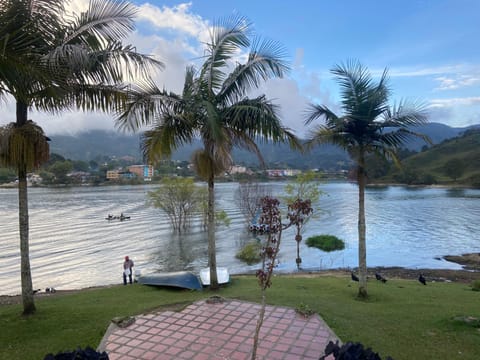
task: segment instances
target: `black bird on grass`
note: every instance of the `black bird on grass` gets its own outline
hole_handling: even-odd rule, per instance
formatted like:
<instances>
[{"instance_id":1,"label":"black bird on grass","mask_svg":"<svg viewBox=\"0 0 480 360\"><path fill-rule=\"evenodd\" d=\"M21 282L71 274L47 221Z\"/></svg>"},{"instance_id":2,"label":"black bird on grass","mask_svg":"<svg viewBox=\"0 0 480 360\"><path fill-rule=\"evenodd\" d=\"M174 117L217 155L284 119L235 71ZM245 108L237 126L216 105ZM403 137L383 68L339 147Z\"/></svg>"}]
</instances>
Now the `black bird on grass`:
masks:
<instances>
[{"instance_id":1,"label":"black bird on grass","mask_svg":"<svg viewBox=\"0 0 480 360\"><path fill-rule=\"evenodd\" d=\"M351 279L354 281L359 282L359 278L352 272L351 273Z\"/></svg>"},{"instance_id":2,"label":"black bird on grass","mask_svg":"<svg viewBox=\"0 0 480 360\"><path fill-rule=\"evenodd\" d=\"M422 275L424 274L420 274L418 278L418 281L424 285L426 285L426 280L424 276Z\"/></svg>"},{"instance_id":3,"label":"black bird on grass","mask_svg":"<svg viewBox=\"0 0 480 360\"><path fill-rule=\"evenodd\" d=\"M375 276L378 281L383 281L381 282L386 283L387 281L388 280L381 275L382 274L376 273L375 272Z\"/></svg>"}]
</instances>

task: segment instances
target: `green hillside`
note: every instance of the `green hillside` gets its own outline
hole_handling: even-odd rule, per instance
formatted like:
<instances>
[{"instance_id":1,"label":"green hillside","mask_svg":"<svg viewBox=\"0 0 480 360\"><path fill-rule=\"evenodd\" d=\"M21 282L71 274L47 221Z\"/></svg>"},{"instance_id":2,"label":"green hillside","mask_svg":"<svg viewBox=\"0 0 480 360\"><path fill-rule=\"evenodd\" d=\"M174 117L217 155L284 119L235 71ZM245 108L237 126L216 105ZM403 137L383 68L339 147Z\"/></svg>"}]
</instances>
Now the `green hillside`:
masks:
<instances>
[{"instance_id":1,"label":"green hillside","mask_svg":"<svg viewBox=\"0 0 480 360\"><path fill-rule=\"evenodd\" d=\"M446 140L434 146L427 150L414 155L402 160L403 170L396 169L391 172L388 177L389 179L414 184L431 183L455 185L455 184L480 187L480 130L468 130L461 136Z\"/></svg>"}]
</instances>

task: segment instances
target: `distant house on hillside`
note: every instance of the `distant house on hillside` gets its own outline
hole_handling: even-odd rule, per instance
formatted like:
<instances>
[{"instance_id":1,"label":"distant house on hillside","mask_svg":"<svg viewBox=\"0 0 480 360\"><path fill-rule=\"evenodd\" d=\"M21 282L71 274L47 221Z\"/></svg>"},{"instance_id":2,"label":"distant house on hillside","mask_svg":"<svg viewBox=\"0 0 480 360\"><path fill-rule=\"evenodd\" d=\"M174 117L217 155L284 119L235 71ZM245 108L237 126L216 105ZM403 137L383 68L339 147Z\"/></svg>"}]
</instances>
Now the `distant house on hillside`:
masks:
<instances>
[{"instance_id":1,"label":"distant house on hillside","mask_svg":"<svg viewBox=\"0 0 480 360\"><path fill-rule=\"evenodd\" d=\"M154 174L154 169L152 165L132 165L128 167L128 170L132 173L136 174L138 177L143 178L144 181L151 181L152 178Z\"/></svg>"},{"instance_id":2,"label":"distant house on hillside","mask_svg":"<svg viewBox=\"0 0 480 360\"><path fill-rule=\"evenodd\" d=\"M292 169L267 169L266 171L268 176L271 177L284 177L295 176L301 173L301 171L300 170Z\"/></svg>"},{"instance_id":3,"label":"distant house on hillside","mask_svg":"<svg viewBox=\"0 0 480 360\"><path fill-rule=\"evenodd\" d=\"M110 170L106 172L106 179L109 180L118 180L120 177L120 171L118 170Z\"/></svg>"}]
</instances>

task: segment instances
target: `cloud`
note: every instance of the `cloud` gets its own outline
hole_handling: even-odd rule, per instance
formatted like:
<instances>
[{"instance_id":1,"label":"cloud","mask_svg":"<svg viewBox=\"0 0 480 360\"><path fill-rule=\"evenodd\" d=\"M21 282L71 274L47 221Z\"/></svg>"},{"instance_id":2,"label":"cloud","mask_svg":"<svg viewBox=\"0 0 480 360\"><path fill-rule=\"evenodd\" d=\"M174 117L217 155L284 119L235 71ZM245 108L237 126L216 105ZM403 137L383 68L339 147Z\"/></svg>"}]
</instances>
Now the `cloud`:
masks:
<instances>
[{"instance_id":1,"label":"cloud","mask_svg":"<svg viewBox=\"0 0 480 360\"><path fill-rule=\"evenodd\" d=\"M436 90L453 90L465 87L472 86L480 82L480 74L466 75L459 74L459 75L449 77L447 76L441 76L434 79L440 83Z\"/></svg>"},{"instance_id":2,"label":"cloud","mask_svg":"<svg viewBox=\"0 0 480 360\"><path fill-rule=\"evenodd\" d=\"M433 67L422 67L418 66L414 67L396 67L388 69L388 75L391 77L420 77L437 75L448 74L453 74L466 72L471 67L463 64L459 64L457 65L445 65ZM380 70L372 71L372 75L373 74L381 75L384 69Z\"/></svg>"},{"instance_id":3,"label":"cloud","mask_svg":"<svg viewBox=\"0 0 480 360\"><path fill-rule=\"evenodd\" d=\"M198 15L190 13L191 3L184 3L171 7L163 6L162 8L147 3L140 6L137 19L140 22L144 21L147 22L157 30L169 30L174 37L187 35L200 41L203 42L207 41L209 37L209 23Z\"/></svg>"},{"instance_id":4,"label":"cloud","mask_svg":"<svg viewBox=\"0 0 480 360\"><path fill-rule=\"evenodd\" d=\"M428 112L430 121L443 123L455 127L464 127L480 123L480 97L465 97L463 98L457 98L435 99L430 100Z\"/></svg>"},{"instance_id":5,"label":"cloud","mask_svg":"<svg viewBox=\"0 0 480 360\"><path fill-rule=\"evenodd\" d=\"M434 99L430 100L430 107L433 108L446 108L458 106L467 106L480 105L480 97L467 97L463 98L458 98L438 99Z\"/></svg>"}]
</instances>

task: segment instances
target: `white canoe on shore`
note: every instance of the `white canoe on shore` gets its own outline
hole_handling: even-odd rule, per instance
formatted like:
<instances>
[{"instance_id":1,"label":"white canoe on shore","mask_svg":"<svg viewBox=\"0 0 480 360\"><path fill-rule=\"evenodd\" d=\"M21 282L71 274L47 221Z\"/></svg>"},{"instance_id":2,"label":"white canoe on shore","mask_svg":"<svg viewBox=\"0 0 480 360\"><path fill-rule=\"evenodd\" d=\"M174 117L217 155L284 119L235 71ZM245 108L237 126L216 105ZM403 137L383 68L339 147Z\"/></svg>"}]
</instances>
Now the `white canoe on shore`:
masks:
<instances>
[{"instance_id":1,"label":"white canoe on shore","mask_svg":"<svg viewBox=\"0 0 480 360\"><path fill-rule=\"evenodd\" d=\"M218 283L220 284L224 284L229 283L229 273L227 268L221 267L217 267L217 275ZM202 285L206 286L210 285L210 268L204 268L202 269L201 269L199 274Z\"/></svg>"}]
</instances>

